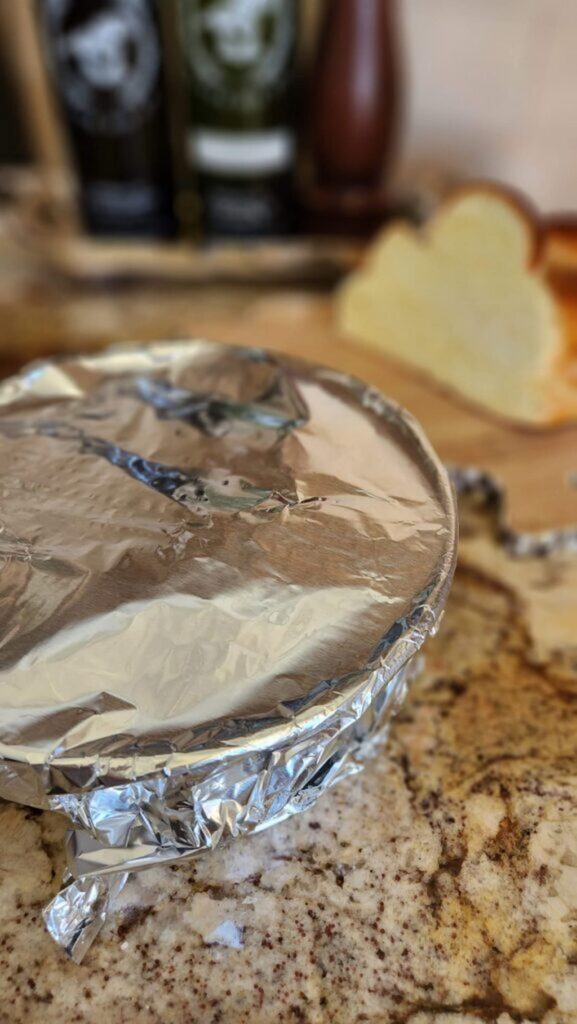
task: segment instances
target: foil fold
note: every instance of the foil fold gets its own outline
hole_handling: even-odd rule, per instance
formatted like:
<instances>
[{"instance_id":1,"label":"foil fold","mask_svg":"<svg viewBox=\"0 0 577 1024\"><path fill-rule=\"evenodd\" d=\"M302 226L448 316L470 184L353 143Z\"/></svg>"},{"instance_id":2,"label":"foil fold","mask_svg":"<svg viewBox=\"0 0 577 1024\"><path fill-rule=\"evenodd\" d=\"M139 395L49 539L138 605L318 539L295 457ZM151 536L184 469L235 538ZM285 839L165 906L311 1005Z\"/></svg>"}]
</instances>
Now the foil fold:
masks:
<instances>
[{"instance_id":1,"label":"foil fold","mask_svg":"<svg viewBox=\"0 0 577 1024\"><path fill-rule=\"evenodd\" d=\"M102 928L117 896L121 892L129 877L129 873L121 873L113 876L99 876L69 880L68 884L52 899L43 912L44 923L48 932L74 962L80 963Z\"/></svg>"}]
</instances>

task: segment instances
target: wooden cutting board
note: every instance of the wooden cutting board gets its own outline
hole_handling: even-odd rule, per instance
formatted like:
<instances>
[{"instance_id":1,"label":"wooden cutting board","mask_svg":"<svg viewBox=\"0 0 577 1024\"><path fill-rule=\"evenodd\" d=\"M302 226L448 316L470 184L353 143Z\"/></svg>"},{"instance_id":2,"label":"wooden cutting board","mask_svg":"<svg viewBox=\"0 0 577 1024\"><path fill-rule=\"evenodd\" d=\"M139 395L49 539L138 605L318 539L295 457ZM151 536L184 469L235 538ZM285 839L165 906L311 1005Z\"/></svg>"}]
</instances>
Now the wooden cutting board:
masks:
<instances>
[{"instance_id":1,"label":"wooden cutting board","mask_svg":"<svg viewBox=\"0 0 577 1024\"><path fill-rule=\"evenodd\" d=\"M330 299L292 292L255 301L239 319L216 314L190 317L190 334L233 343L261 346L282 351L350 373L377 387L411 411L420 421L443 460L452 465L475 467L488 472L505 486L507 498L507 521L514 530L533 532L577 526L577 425L559 428L524 428L499 419L440 388L427 378L371 350L340 337L335 327Z\"/></svg>"}]
</instances>

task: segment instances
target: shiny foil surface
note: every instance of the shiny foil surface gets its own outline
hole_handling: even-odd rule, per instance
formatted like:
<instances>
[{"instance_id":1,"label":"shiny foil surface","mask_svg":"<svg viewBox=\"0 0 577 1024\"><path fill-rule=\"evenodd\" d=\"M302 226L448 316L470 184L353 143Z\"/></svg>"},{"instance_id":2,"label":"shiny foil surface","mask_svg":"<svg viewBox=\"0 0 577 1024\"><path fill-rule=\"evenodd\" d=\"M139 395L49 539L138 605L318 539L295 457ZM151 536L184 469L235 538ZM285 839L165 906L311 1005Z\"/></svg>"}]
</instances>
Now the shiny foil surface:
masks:
<instances>
[{"instance_id":1,"label":"shiny foil surface","mask_svg":"<svg viewBox=\"0 0 577 1024\"><path fill-rule=\"evenodd\" d=\"M308 805L332 783L360 766L404 694L410 659L437 624L452 578L456 548L456 509L448 476L412 418L375 391L347 376L258 350L195 341L119 347L94 356L37 364L0 385L0 555L0 797L64 812L72 823L68 839L69 882L45 912L49 931L78 960L87 949L128 872L212 848L221 839L259 830Z\"/></svg>"}]
</instances>

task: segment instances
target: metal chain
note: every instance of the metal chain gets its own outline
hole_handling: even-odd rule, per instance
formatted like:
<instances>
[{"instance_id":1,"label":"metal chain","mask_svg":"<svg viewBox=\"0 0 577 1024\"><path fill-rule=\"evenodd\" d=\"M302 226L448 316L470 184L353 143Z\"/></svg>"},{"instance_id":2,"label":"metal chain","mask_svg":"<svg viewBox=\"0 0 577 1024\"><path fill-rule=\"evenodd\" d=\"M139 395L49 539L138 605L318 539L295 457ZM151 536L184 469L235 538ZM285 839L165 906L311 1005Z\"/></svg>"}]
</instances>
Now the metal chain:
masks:
<instances>
[{"instance_id":1,"label":"metal chain","mask_svg":"<svg viewBox=\"0 0 577 1024\"><path fill-rule=\"evenodd\" d=\"M506 499L506 490L491 474L473 467L446 466L457 495L479 500L487 511L491 514L495 539L513 556L518 558L537 557L545 557L558 552L577 552L577 526L531 533L514 530L507 522Z\"/></svg>"}]
</instances>

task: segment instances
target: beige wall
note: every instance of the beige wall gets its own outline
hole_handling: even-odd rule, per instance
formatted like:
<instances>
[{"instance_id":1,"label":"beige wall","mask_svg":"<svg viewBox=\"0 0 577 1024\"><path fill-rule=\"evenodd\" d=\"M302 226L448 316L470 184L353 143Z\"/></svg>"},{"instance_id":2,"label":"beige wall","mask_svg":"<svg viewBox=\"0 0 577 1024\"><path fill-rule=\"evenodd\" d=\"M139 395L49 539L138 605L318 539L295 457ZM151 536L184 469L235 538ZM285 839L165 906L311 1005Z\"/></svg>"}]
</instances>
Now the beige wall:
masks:
<instances>
[{"instance_id":1,"label":"beige wall","mask_svg":"<svg viewBox=\"0 0 577 1024\"><path fill-rule=\"evenodd\" d=\"M408 122L406 132L405 159L423 161L470 176L496 176L526 190L544 209L577 208L577 0L400 0L409 67Z\"/></svg>"}]
</instances>

